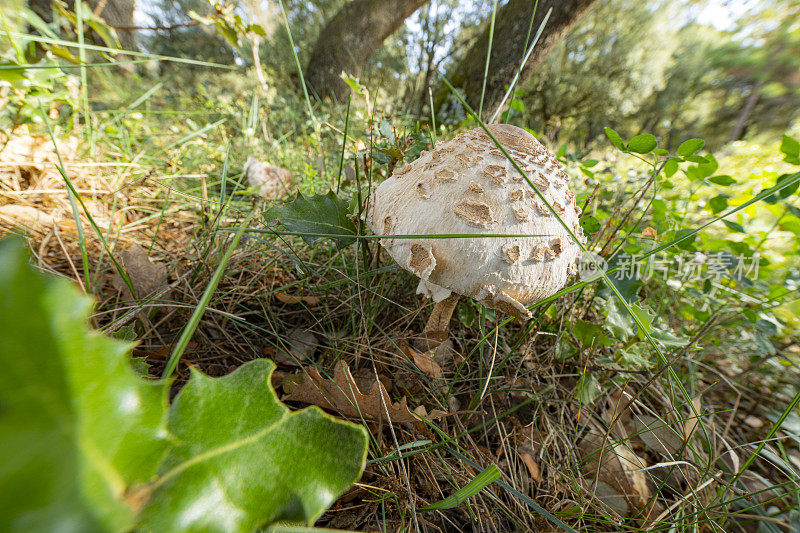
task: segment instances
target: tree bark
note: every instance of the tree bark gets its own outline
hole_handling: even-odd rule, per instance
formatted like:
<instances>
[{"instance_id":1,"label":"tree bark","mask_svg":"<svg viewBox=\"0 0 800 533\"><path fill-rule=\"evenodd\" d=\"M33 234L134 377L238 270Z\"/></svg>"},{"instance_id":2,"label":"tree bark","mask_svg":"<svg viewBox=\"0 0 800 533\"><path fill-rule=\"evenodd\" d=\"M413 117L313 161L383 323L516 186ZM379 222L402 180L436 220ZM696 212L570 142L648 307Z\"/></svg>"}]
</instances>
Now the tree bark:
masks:
<instances>
[{"instance_id":1,"label":"tree bark","mask_svg":"<svg viewBox=\"0 0 800 533\"><path fill-rule=\"evenodd\" d=\"M760 97L760 93L762 85L761 82L752 88L744 106L738 116L737 121L730 133L729 142L733 142L742 139L751 116L756 105Z\"/></svg>"},{"instance_id":2,"label":"tree bark","mask_svg":"<svg viewBox=\"0 0 800 533\"><path fill-rule=\"evenodd\" d=\"M135 0L90 0L89 3L94 11L100 8L98 15L106 22L109 27L134 28L133 18L135 5ZM53 0L29 0L29 8L46 22L51 22L53 18ZM115 29L122 49L138 51L138 47L135 40L135 29ZM91 31L87 31L88 38L94 43L105 45ZM74 10L75 0L66 0L67 9Z\"/></svg>"},{"instance_id":3,"label":"tree bark","mask_svg":"<svg viewBox=\"0 0 800 533\"><path fill-rule=\"evenodd\" d=\"M521 73L518 84L522 85L544 60L553 48L588 10L596 0L539 0L532 26L531 19L536 3L532 0L509 0L496 14L495 27L483 105L483 109L490 114L496 110L513 79L526 52L526 42L530 46L547 11L552 7L552 12L536 46ZM448 78L455 88L463 90L468 103L476 112L480 105L490 28L487 23L486 29L470 48L461 61L450 69ZM449 89L442 86L437 97L437 108L441 108L446 100Z\"/></svg>"},{"instance_id":4,"label":"tree bark","mask_svg":"<svg viewBox=\"0 0 800 533\"><path fill-rule=\"evenodd\" d=\"M309 89L321 98L330 97L342 100L347 96L348 86L340 77L342 70L351 75L358 75L366 62L385 40L399 28L405 20L429 0L352 0L327 22L316 42L306 72L306 79Z\"/></svg>"}]
</instances>

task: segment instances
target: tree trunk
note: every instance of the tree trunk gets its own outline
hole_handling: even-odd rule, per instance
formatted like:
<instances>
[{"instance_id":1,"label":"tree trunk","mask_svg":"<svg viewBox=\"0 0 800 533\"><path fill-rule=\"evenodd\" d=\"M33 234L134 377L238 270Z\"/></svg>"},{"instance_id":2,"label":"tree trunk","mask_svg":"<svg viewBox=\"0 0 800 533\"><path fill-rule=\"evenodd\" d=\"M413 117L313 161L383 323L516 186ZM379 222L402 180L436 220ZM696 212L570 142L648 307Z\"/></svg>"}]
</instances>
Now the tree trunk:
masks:
<instances>
[{"instance_id":1,"label":"tree trunk","mask_svg":"<svg viewBox=\"0 0 800 533\"><path fill-rule=\"evenodd\" d=\"M537 44L521 73L518 84L522 85L543 61L552 49L588 10L596 0L539 0L532 26L531 19L536 2L532 0L509 0L497 13L483 107L490 114L496 110L513 79L526 52L526 37L529 48L549 7L553 10ZM485 30L458 64L449 70L448 78L455 88L463 90L467 101L476 112L480 105L490 28L488 23ZM437 109L446 101L449 89L442 86L437 97Z\"/></svg>"},{"instance_id":2,"label":"tree trunk","mask_svg":"<svg viewBox=\"0 0 800 533\"><path fill-rule=\"evenodd\" d=\"M135 0L90 0L89 4L95 12L100 7L99 15L109 27L115 28L121 47L126 50L138 50L135 39L135 34L133 18L135 4ZM46 22L51 22L53 18L53 0L29 0L29 8ZM92 32L87 30L87 36L90 42L101 45L106 45ZM65 2L68 10L74 10L75 4L74 0L69 0Z\"/></svg>"},{"instance_id":3,"label":"tree trunk","mask_svg":"<svg viewBox=\"0 0 800 533\"><path fill-rule=\"evenodd\" d=\"M309 88L321 98L330 97L342 100L347 96L348 85L340 79L342 70L351 75L358 75L366 62L385 40L401 26L405 20L429 0L352 0L327 22L316 42L306 72L306 80Z\"/></svg>"},{"instance_id":4,"label":"tree trunk","mask_svg":"<svg viewBox=\"0 0 800 533\"><path fill-rule=\"evenodd\" d=\"M138 47L136 43L136 37L133 18L134 14L135 4L134 0L108 0L101 6L103 0L92 0L91 3L95 11L100 8L99 16L104 19L109 26L115 29L122 49L127 50L138 51Z\"/></svg>"},{"instance_id":5,"label":"tree trunk","mask_svg":"<svg viewBox=\"0 0 800 533\"><path fill-rule=\"evenodd\" d=\"M739 140L743 137L748 123L754 109L760 97L760 92L762 85L759 83L753 87L746 101L744 106L738 116L737 121L732 130L729 138L729 142L733 142Z\"/></svg>"}]
</instances>

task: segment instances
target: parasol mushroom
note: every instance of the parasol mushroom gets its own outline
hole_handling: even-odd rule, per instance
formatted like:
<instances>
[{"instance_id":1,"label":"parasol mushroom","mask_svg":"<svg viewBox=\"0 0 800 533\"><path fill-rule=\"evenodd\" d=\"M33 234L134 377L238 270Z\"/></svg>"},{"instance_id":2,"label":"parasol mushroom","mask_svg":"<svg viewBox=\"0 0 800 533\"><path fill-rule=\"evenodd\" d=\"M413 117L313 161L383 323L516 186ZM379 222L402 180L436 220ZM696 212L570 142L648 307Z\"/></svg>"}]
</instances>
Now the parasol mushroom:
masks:
<instances>
[{"instance_id":1,"label":"parasol mushroom","mask_svg":"<svg viewBox=\"0 0 800 533\"><path fill-rule=\"evenodd\" d=\"M446 238L437 239L384 237L379 242L398 264L420 278L417 292L433 299L436 304L423 334L445 333L460 294L472 298L486 306L522 318L529 318L532 313L525 307L558 292L574 272L582 250L483 129L475 128L437 145L434 150L425 152L416 160L398 169L375 189L370 198L366 220L371 230L380 235L484 234L488 237ZM511 125L491 125L487 127L581 242L585 243L574 194L569 188L569 177L555 157L527 131ZM511 236L489 237L494 234Z\"/></svg>"}]
</instances>

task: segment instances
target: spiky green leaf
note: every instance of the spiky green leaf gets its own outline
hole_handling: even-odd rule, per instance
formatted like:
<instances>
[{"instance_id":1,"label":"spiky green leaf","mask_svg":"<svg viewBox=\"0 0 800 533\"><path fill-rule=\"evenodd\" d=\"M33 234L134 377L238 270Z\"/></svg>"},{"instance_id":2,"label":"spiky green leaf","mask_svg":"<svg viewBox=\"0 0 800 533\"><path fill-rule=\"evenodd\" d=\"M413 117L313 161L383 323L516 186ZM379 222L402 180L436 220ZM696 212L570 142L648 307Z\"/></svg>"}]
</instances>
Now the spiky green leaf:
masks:
<instances>
[{"instance_id":1,"label":"spiky green leaf","mask_svg":"<svg viewBox=\"0 0 800 533\"><path fill-rule=\"evenodd\" d=\"M283 206L274 206L268 211L267 216L273 218L277 218L287 230L301 236L308 244L313 245L327 239L332 238L339 249L355 242L356 228L354 223L349 217L349 202L345 199L338 197L332 190L326 194L318 194L306 197L299 193L296 198Z\"/></svg>"}]
</instances>

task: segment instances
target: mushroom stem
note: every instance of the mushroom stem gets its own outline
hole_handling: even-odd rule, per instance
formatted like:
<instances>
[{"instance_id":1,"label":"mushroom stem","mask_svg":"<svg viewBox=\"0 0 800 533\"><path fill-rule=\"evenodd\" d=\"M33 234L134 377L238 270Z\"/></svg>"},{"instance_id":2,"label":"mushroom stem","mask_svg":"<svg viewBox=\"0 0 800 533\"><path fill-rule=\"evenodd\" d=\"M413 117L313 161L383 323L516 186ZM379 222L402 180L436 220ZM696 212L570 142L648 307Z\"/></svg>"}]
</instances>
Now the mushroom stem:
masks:
<instances>
[{"instance_id":1,"label":"mushroom stem","mask_svg":"<svg viewBox=\"0 0 800 533\"><path fill-rule=\"evenodd\" d=\"M457 303L459 299L459 294L453 293L440 302L436 303L429 319L423 331L423 334L446 332Z\"/></svg>"}]
</instances>

